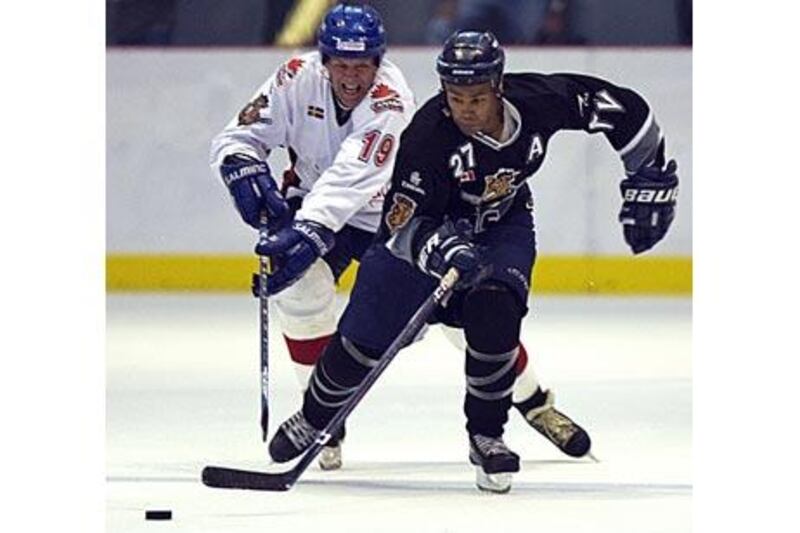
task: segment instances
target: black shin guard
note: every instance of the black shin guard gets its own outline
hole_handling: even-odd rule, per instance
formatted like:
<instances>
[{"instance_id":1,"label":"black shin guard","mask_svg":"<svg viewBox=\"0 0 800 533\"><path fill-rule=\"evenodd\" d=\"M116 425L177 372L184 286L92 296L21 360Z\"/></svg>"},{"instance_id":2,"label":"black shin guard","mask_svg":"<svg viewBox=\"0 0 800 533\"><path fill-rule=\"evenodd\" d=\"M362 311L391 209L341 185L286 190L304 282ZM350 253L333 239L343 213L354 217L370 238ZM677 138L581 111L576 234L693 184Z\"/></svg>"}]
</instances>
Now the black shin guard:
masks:
<instances>
[{"instance_id":1,"label":"black shin guard","mask_svg":"<svg viewBox=\"0 0 800 533\"><path fill-rule=\"evenodd\" d=\"M381 353L358 346L336 333L316 364L304 396L303 413L307 420L316 428L323 429L339 409L350 397L372 367L376 365Z\"/></svg>"},{"instance_id":2,"label":"black shin guard","mask_svg":"<svg viewBox=\"0 0 800 533\"><path fill-rule=\"evenodd\" d=\"M464 410L468 420L467 430L471 435L476 433L492 437L499 437L508 418L507 413L511 405L511 395L516 376L515 369L523 309L515 295L502 284L490 283L478 287L465 297L463 311L463 322L467 342L466 365L467 392L464 404Z\"/></svg>"}]
</instances>

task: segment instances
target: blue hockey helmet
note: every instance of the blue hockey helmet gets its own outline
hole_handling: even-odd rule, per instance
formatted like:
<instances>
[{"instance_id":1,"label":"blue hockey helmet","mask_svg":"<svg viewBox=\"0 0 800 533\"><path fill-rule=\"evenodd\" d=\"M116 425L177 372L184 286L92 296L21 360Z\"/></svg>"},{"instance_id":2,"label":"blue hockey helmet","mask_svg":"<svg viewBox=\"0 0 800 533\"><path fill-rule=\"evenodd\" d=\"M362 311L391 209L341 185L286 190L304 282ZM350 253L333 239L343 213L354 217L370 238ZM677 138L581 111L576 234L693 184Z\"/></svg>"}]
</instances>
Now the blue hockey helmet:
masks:
<instances>
[{"instance_id":1,"label":"blue hockey helmet","mask_svg":"<svg viewBox=\"0 0 800 533\"><path fill-rule=\"evenodd\" d=\"M437 60L436 70L442 82L457 85L473 85L487 82L491 82L495 88L499 87L501 82L504 68L505 54L498 41L491 32L467 31L457 31L447 39Z\"/></svg>"},{"instance_id":2,"label":"blue hockey helmet","mask_svg":"<svg viewBox=\"0 0 800 533\"><path fill-rule=\"evenodd\" d=\"M354 5L340 4L331 9L324 18L318 30L318 48L324 60L328 57L354 58L373 57L379 62L385 51L386 45L386 37L384 27L380 16L375 9L367 5Z\"/></svg>"}]
</instances>

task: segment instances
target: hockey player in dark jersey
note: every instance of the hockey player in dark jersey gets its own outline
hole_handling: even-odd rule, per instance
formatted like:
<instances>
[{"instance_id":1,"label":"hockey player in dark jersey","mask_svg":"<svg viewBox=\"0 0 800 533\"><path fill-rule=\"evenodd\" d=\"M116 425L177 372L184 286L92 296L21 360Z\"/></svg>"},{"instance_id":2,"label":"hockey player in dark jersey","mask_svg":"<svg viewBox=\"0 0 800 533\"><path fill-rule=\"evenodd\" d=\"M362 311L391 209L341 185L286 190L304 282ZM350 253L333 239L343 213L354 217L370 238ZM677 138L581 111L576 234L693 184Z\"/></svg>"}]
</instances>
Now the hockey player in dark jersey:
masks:
<instances>
[{"instance_id":1,"label":"hockey player in dark jersey","mask_svg":"<svg viewBox=\"0 0 800 533\"><path fill-rule=\"evenodd\" d=\"M621 182L622 206L619 216L625 240L635 254L648 250L664 237L674 217L678 181L675 161L666 161L664 137L648 104L634 91L595 77L576 74L503 74L504 54L492 33L467 31L451 35L436 63L443 90L419 110L402 136L379 233L362 260L350 301L305 393L302 409L282 425L270 444L270 454L277 463L291 460L307 449L433 289L444 272L455 266L461 275L452 297L436 312L435 321L463 329L466 337L466 391L464 403L470 447L469 461L476 466L478 488L502 493L510 489L512 473L519 470L519 458L501 439L511 400L521 323L528 310L529 282L536 255L532 194L527 181L542 165L550 138L562 129L602 133L620 155L626 176ZM550 413L543 434L569 430L572 423L537 390L541 407Z\"/></svg>"}]
</instances>

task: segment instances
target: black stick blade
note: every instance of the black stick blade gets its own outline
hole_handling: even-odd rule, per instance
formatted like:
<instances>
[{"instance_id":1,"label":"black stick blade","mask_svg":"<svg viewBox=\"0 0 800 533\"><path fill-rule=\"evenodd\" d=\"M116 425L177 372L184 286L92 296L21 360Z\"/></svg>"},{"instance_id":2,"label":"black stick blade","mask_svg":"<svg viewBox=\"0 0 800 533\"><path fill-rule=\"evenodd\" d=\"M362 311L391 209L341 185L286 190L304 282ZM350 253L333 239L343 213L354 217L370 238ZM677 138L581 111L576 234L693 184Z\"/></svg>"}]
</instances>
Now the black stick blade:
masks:
<instances>
[{"instance_id":1,"label":"black stick blade","mask_svg":"<svg viewBox=\"0 0 800 533\"><path fill-rule=\"evenodd\" d=\"M295 479L292 472L270 474L261 472L250 471L214 466L206 466L202 472L202 481L206 486L220 488L272 491L288 491L294 483Z\"/></svg>"}]
</instances>

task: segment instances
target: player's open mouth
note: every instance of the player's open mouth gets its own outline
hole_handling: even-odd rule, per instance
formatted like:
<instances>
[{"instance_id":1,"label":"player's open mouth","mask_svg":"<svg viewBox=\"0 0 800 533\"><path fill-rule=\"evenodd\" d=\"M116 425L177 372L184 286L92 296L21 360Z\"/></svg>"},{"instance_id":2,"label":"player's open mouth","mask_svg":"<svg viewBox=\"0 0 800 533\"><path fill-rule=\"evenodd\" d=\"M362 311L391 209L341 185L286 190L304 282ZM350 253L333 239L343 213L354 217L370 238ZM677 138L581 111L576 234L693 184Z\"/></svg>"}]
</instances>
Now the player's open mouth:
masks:
<instances>
[{"instance_id":1,"label":"player's open mouth","mask_svg":"<svg viewBox=\"0 0 800 533\"><path fill-rule=\"evenodd\" d=\"M342 83L341 85L342 91L344 95L353 97L359 95L361 91L361 86L358 84L354 84Z\"/></svg>"}]
</instances>

